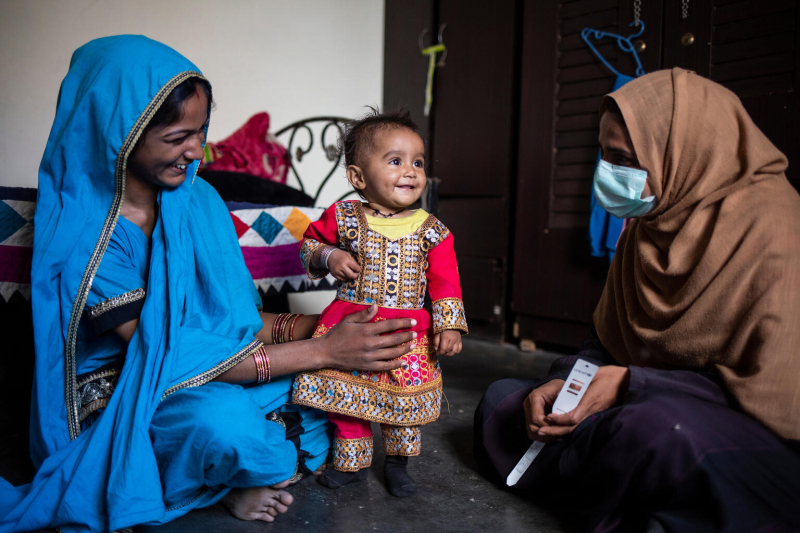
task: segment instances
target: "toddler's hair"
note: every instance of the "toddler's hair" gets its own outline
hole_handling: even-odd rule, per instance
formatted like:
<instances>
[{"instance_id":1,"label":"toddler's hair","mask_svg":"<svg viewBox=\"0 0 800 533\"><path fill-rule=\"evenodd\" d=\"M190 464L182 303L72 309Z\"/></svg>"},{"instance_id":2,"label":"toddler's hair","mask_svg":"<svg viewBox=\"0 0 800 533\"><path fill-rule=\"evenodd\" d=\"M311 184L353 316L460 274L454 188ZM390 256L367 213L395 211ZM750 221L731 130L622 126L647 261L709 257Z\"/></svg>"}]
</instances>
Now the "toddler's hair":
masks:
<instances>
[{"instance_id":1,"label":"toddler's hair","mask_svg":"<svg viewBox=\"0 0 800 533\"><path fill-rule=\"evenodd\" d=\"M382 114L377 107L367 106L371 110L364 115L346 124L340 146L340 150L344 157L345 166L362 164L365 156L374 146L373 140L376 133L389 128L406 128L419 135L418 127L411 119L408 110L401 107Z\"/></svg>"}]
</instances>

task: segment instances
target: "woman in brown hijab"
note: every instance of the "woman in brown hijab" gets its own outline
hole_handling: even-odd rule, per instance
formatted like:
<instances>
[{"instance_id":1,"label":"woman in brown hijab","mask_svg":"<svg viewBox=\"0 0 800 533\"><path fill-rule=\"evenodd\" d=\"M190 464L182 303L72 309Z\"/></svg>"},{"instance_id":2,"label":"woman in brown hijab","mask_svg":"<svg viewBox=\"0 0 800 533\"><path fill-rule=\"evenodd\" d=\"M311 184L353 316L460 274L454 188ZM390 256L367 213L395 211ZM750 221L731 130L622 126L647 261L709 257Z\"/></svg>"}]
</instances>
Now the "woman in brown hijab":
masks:
<instances>
[{"instance_id":1,"label":"woman in brown hijab","mask_svg":"<svg viewBox=\"0 0 800 533\"><path fill-rule=\"evenodd\" d=\"M620 239L603 294L594 315L592 337L577 356L560 358L543 381L504 380L491 385L475 415L476 457L488 476L503 481L534 439L549 443L516 486L566 506L568 517L581 530L738 531L800 527L800 261L800 197L785 178L786 158L756 127L733 92L694 74L678 68L650 74L631 82L605 98L601 111L600 141L603 160L613 166L646 171L648 179L640 198L655 197L651 209L628 225ZM573 364L580 357L601 366L578 407L566 415L547 414Z\"/></svg>"}]
</instances>

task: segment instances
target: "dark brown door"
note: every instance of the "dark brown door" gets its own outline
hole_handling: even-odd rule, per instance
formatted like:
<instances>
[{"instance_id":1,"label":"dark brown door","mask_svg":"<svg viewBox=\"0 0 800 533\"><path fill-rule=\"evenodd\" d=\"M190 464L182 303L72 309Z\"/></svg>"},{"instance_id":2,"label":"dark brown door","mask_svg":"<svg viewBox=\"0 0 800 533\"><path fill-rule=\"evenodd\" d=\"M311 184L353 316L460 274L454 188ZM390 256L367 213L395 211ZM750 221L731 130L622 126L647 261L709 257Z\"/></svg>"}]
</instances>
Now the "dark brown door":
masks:
<instances>
[{"instance_id":1,"label":"dark brown door","mask_svg":"<svg viewBox=\"0 0 800 533\"><path fill-rule=\"evenodd\" d=\"M404 0L386 0L384 14L385 20L384 47L384 88L383 103L385 111L400 107L406 107L409 111L412 119L418 126L425 140L430 144L430 119L424 116L424 91L427 75L428 59L419 52L419 36L427 29L427 45L431 44L430 39L436 35L435 26L436 4L435 0L415 0L411 2Z\"/></svg>"},{"instance_id":2,"label":"dark brown door","mask_svg":"<svg viewBox=\"0 0 800 533\"><path fill-rule=\"evenodd\" d=\"M686 2L683 10L684 2L669 4L664 13L664 68L678 66L689 69L720 83L736 93L754 121L773 143L787 155L790 163L787 176L796 188L800 188L800 172L797 167L800 124L798 101L798 84L800 80L800 8L796 0L706 0Z\"/></svg>"},{"instance_id":3,"label":"dark brown door","mask_svg":"<svg viewBox=\"0 0 800 533\"><path fill-rule=\"evenodd\" d=\"M520 337L568 346L577 346L586 338L593 311L602 291L609 265L607 259L591 257L588 234L591 186L598 153L598 109L603 96L612 90L616 76L603 65L580 38L580 31L587 27L626 36L635 32L628 25L632 19L631 3L623 0L581 0L561 3L530 0L524 6L518 173L518 186L513 283L510 306L516 321L515 333ZM658 69L660 57L661 23L661 2L643 2L642 18L647 28L640 38L645 47L640 55L645 71ZM605 40L596 48L620 73L635 76L635 62L630 54L622 52L613 41Z\"/></svg>"},{"instance_id":4,"label":"dark brown door","mask_svg":"<svg viewBox=\"0 0 800 533\"><path fill-rule=\"evenodd\" d=\"M786 174L796 189L800 189L800 139L800 31L800 4L795 0L743 1L715 0L711 20L709 77L727 87L737 94L753 120L772 142L788 157L789 167ZM691 12L685 29L691 31ZM674 39L676 32L671 32L664 37Z\"/></svg>"},{"instance_id":5,"label":"dark brown door","mask_svg":"<svg viewBox=\"0 0 800 533\"><path fill-rule=\"evenodd\" d=\"M516 92L518 87L519 13L520 0L454 0L422 1L386 0L385 41L384 106L406 105L428 135L428 175L441 179L438 217L453 231L467 319L472 334L500 340L505 332L506 297L508 285L510 223L514 206L511 197L516 161ZM423 46L434 44L442 27L443 42L447 48L446 63L435 70L434 101L430 118L422 115L428 59L420 54L418 39L423 29L427 29Z\"/></svg>"},{"instance_id":6,"label":"dark brown door","mask_svg":"<svg viewBox=\"0 0 800 533\"><path fill-rule=\"evenodd\" d=\"M436 72L433 131L433 175L441 179L439 213L441 220L453 231L467 316L472 334L501 340L504 332L511 212L511 186L515 170L515 125L517 113L515 102L518 10L521 4L514 0L439 0L439 24L446 24L442 39L448 50L445 66Z\"/></svg>"}]
</instances>

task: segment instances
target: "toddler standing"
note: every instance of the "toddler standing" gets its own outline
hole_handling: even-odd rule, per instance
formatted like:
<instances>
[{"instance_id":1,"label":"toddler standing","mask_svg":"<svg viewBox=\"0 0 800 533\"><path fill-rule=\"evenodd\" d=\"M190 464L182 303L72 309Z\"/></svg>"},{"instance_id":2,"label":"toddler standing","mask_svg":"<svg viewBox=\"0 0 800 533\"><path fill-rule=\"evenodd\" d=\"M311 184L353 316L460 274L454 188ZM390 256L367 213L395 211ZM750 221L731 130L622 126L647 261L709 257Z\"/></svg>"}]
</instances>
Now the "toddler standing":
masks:
<instances>
[{"instance_id":1,"label":"toddler standing","mask_svg":"<svg viewBox=\"0 0 800 533\"><path fill-rule=\"evenodd\" d=\"M416 337L398 369L381 372L349 372L333 369L299 373L294 383L293 402L325 410L335 427L334 468L325 472L319 482L331 489L366 479L373 454L371 421L381 423L385 455L384 476L388 492L399 497L415 493L416 485L406 471L409 457L421 454L421 426L439 418L443 382L437 356L451 356L461 352L461 335L467 332L452 234L437 218L421 210L408 210L425 189L424 144L407 112L398 111L382 114L376 111L347 125L343 142L347 179L365 201L336 202L306 231L299 255L311 279L323 278L329 271L338 281L337 297L321 314L314 336L323 335L346 316L376 303L379 309L374 320L413 318ZM433 302L433 317L423 307L426 287Z\"/></svg>"}]
</instances>

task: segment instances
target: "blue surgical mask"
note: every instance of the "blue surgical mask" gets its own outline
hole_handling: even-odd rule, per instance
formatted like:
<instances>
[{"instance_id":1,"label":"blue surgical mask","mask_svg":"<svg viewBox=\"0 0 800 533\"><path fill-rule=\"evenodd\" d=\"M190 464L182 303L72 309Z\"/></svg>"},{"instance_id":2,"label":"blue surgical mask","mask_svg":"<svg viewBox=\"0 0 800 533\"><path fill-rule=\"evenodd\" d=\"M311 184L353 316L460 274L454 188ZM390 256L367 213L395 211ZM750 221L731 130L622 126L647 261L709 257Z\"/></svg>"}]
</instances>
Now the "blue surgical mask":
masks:
<instances>
[{"instance_id":1,"label":"blue surgical mask","mask_svg":"<svg viewBox=\"0 0 800 533\"><path fill-rule=\"evenodd\" d=\"M646 198L640 198L646 184L647 172L643 170L613 165L601 159L596 168L593 187L597 203L616 218L636 218L647 214L655 208L655 196L650 196Z\"/></svg>"}]
</instances>

